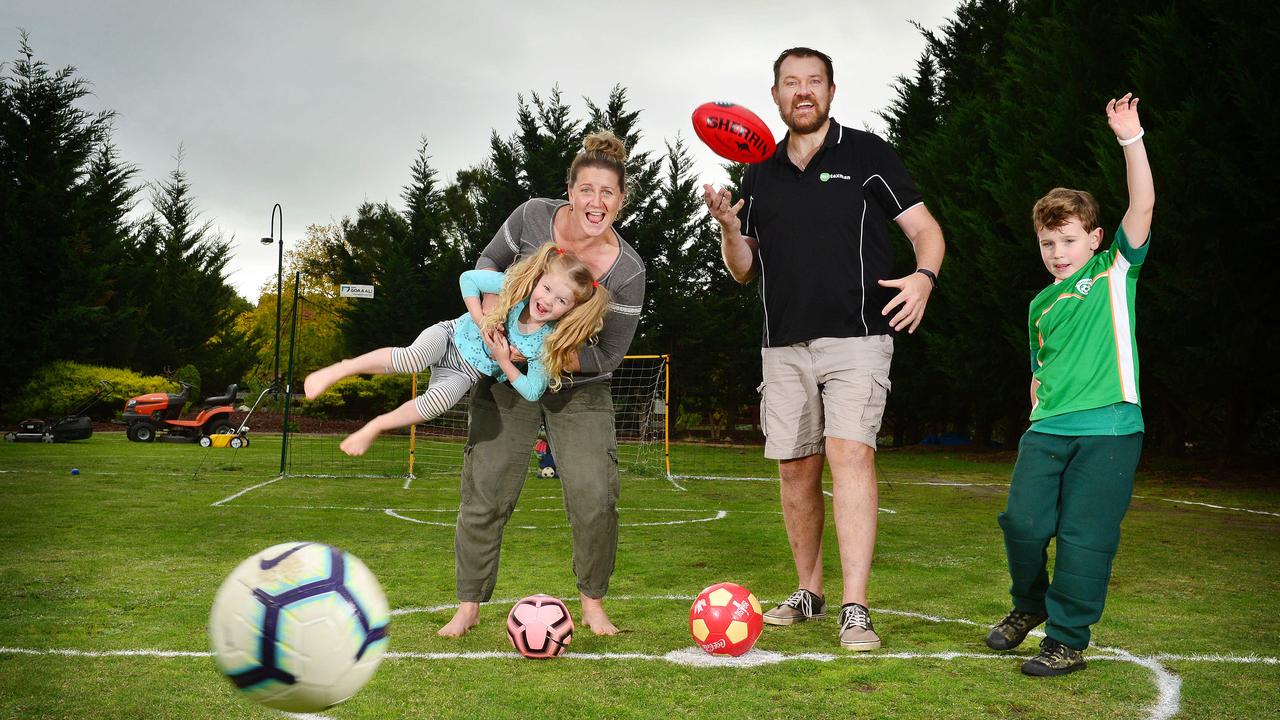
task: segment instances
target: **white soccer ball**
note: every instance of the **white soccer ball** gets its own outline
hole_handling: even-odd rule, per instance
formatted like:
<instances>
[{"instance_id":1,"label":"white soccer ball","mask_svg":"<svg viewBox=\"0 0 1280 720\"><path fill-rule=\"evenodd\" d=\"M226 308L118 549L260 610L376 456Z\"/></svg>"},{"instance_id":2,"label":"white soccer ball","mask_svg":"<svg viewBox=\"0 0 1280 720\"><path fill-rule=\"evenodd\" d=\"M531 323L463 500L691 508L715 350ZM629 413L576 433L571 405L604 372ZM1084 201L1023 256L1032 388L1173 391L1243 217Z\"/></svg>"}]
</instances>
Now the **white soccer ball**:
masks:
<instances>
[{"instance_id":1,"label":"white soccer ball","mask_svg":"<svg viewBox=\"0 0 1280 720\"><path fill-rule=\"evenodd\" d=\"M210 617L209 633L218 666L243 694L260 703L288 712L313 712L344 702L364 686L379 665L388 643L389 606L375 575L358 559L337 548L319 543L296 542L275 545L245 560L228 576L216 595Z\"/></svg>"},{"instance_id":2,"label":"white soccer ball","mask_svg":"<svg viewBox=\"0 0 1280 720\"><path fill-rule=\"evenodd\" d=\"M545 467L540 469L540 473L541 477L548 478L554 477L556 474L556 469L553 467Z\"/></svg>"}]
</instances>

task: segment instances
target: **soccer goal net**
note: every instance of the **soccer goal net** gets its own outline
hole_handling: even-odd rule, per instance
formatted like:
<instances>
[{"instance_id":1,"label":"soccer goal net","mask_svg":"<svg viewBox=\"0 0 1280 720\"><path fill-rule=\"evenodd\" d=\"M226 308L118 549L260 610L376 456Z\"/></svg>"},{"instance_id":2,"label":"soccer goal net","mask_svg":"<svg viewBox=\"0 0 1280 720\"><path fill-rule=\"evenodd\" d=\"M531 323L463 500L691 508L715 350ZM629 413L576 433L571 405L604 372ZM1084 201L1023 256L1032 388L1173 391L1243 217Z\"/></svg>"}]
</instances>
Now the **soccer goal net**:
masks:
<instances>
[{"instance_id":1,"label":"soccer goal net","mask_svg":"<svg viewBox=\"0 0 1280 720\"><path fill-rule=\"evenodd\" d=\"M332 387L328 403L297 403L284 435L286 475L322 477L457 477L461 469L464 445L467 437L470 393L444 414L428 422L381 435L363 456L349 458L339 447L342 439L376 414L387 411L420 393L429 380L429 372L413 376L376 376L370 379L347 379ZM621 472L662 477L667 474L667 398L669 387L669 357L664 355L627 356L614 372L611 382ZM369 406L369 398L385 407L360 413L343 412L338 398L351 398L351 404ZM530 473L540 471L532 445L530 451ZM297 377L293 384L295 391L302 385Z\"/></svg>"}]
</instances>

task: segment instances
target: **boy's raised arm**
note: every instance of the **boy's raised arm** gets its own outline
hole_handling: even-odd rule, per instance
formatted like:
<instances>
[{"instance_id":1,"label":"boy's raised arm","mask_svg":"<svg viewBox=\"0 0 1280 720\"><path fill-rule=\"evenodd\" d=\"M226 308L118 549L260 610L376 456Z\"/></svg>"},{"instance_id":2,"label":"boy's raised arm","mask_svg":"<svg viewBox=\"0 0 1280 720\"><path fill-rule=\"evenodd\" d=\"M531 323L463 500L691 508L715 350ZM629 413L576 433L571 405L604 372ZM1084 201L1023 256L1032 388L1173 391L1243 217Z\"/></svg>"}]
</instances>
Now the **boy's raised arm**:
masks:
<instances>
[{"instance_id":1,"label":"boy's raised arm","mask_svg":"<svg viewBox=\"0 0 1280 720\"><path fill-rule=\"evenodd\" d=\"M1121 224L1131 246L1137 248L1145 244L1151 227L1155 196L1152 175L1142 136L1143 132L1138 115L1138 99L1128 93L1119 99L1112 99L1107 105L1106 111L1109 125L1123 148L1126 165L1126 174L1129 198L1129 205Z\"/></svg>"}]
</instances>

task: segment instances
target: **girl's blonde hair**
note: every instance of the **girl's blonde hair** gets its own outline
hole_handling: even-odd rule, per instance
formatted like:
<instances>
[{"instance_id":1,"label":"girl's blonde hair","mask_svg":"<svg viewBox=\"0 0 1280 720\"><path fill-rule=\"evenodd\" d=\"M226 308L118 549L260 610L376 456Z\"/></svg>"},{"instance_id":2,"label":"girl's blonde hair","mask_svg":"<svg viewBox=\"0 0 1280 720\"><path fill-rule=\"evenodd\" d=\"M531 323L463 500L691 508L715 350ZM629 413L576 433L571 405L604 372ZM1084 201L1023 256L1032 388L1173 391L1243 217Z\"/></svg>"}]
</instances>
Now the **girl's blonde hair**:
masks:
<instances>
[{"instance_id":1,"label":"girl's blonde hair","mask_svg":"<svg viewBox=\"0 0 1280 720\"><path fill-rule=\"evenodd\" d=\"M507 270L497 306L484 317L481 330L505 329L506 318L519 302L529 299L538 280L547 272L554 272L566 279L572 290L575 304L566 314L554 322L554 328L543 344L540 360L547 372L550 390L556 391L561 387L561 380L579 347L601 331L610 300L608 291L596 281L590 270L576 257L565 254L552 242L547 242L532 255L516 263Z\"/></svg>"}]
</instances>

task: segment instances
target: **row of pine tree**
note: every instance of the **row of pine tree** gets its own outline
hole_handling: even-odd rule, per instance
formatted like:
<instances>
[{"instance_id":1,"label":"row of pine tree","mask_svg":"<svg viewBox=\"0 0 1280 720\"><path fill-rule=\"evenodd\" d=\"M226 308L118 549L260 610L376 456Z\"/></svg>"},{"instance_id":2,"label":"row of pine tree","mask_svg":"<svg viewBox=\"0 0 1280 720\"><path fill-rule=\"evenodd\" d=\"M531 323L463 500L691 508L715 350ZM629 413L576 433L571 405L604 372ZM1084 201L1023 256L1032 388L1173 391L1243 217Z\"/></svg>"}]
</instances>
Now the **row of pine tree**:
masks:
<instances>
[{"instance_id":1,"label":"row of pine tree","mask_svg":"<svg viewBox=\"0 0 1280 720\"><path fill-rule=\"evenodd\" d=\"M1100 199L1108 239L1126 208L1123 160L1102 114L1105 101L1132 89L1139 96L1158 195L1150 259L1140 281L1138 322L1148 446L1175 453L1202 447L1224 459L1276 453L1280 420L1269 362L1277 351L1275 334L1265 329L1276 292L1270 264L1280 150L1273 47L1280 38L1280 16L1258 3L1058 0L965 0L941 29L919 28L927 47L915 68L895 79L896 100L879 114L947 236L948 257L921 331L897 343L886 429L899 444L949 432L1010 446L1025 427L1028 408L1027 302L1047 281L1028 218L1034 200L1055 185L1089 189ZM298 363L303 370L378 346L408 343L427 323L461 314L455 284L513 209L529 197L563 197L566 169L586 132L610 128L633 149L660 145L662 152L634 152L628 161L629 191L617 228L648 262L647 299L633 352L673 354L672 405L688 422L732 428L755 423L761 312L754 288L734 284L720 264L718 230L701 206L700 185L684 142L645 138L641 116L620 85L601 104L588 99L580 116L557 88L516 99L516 132L506 137L494 130L485 159L444 181L432 167L427 138L415 150L399 204L365 203L331 225L314 225L288 253L288 274L302 273ZM273 281L253 306L237 296L224 278L230 243L199 218L191 182L180 165L148 186L110 143L112 113L78 109L88 89L72 68L54 71L36 59L25 36L0 82L0 251L13 284L0 327L0 392L12 392L37 366L57 358L127 367L151 374L194 363L212 388L233 381L270 379L276 299ZM335 296L337 282L375 284L376 300L345 301ZM899 238L898 258L903 274L913 269L911 248ZM150 210L136 212L145 192ZM288 315L292 283L283 293Z\"/></svg>"}]
</instances>

